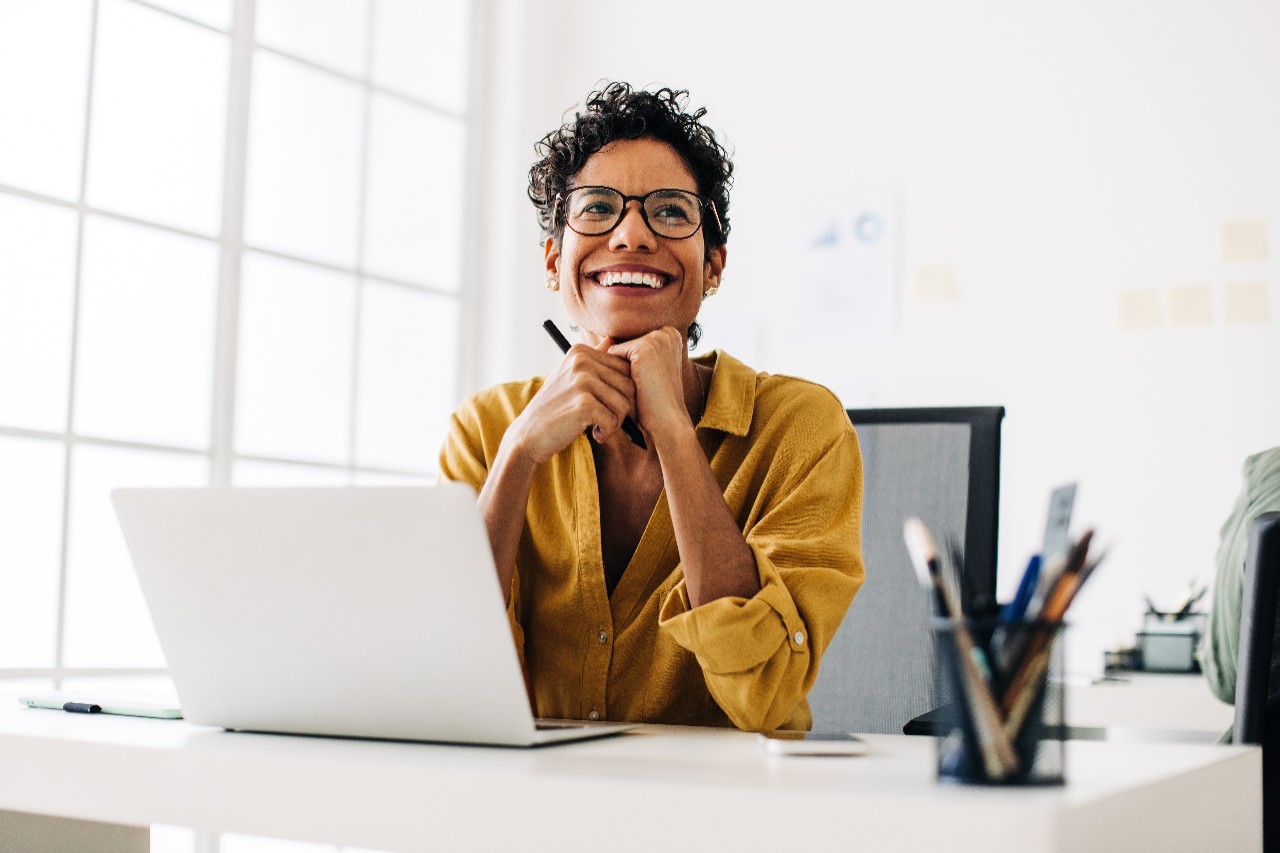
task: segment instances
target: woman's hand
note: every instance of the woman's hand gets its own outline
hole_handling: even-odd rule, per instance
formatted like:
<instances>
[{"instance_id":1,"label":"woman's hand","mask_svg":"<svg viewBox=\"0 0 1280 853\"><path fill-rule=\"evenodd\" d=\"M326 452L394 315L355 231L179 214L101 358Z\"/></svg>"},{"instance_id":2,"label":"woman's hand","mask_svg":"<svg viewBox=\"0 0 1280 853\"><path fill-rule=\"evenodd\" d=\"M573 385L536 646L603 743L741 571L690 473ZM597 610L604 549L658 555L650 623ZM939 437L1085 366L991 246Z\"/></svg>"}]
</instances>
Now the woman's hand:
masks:
<instances>
[{"instance_id":1,"label":"woman's hand","mask_svg":"<svg viewBox=\"0 0 1280 853\"><path fill-rule=\"evenodd\" d=\"M636 388L631 377L631 365L625 357L607 352L615 341L606 337L595 349L582 343L572 346L556 369L548 376L543 385L508 431L524 455L535 464L543 464L590 428L596 442L603 442L619 429L623 420L635 407Z\"/></svg>"},{"instance_id":2,"label":"woman's hand","mask_svg":"<svg viewBox=\"0 0 1280 853\"><path fill-rule=\"evenodd\" d=\"M681 334L674 328L666 327L609 348L608 353L626 357L630 363L630 375L635 385L636 409L640 425L651 438L662 468L663 481L690 603L693 607L727 596L750 598L760 589L760 580L754 557L735 518L731 514L694 429L685 393L684 372L689 367Z\"/></svg>"},{"instance_id":3,"label":"woman's hand","mask_svg":"<svg viewBox=\"0 0 1280 853\"><path fill-rule=\"evenodd\" d=\"M671 327L663 327L626 342L608 347L608 354L624 358L629 363L630 377L634 385L635 408L639 425L645 432L658 438L672 429L691 426L684 390L685 348L684 340L678 331Z\"/></svg>"},{"instance_id":4,"label":"woman's hand","mask_svg":"<svg viewBox=\"0 0 1280 853\"><path fill-rule=\"evenodd\" d=\"M558 367L545 380L542 387L506 431L477 501L485 522L504 599L509 602L516 557L535 470L591 428L596 441L603 441L619 429L624 417L634 409L635 390L627 359L606 352L615 341L605 338L596 349L580 343L571 347Z\"/></svg>"}]
</instances>

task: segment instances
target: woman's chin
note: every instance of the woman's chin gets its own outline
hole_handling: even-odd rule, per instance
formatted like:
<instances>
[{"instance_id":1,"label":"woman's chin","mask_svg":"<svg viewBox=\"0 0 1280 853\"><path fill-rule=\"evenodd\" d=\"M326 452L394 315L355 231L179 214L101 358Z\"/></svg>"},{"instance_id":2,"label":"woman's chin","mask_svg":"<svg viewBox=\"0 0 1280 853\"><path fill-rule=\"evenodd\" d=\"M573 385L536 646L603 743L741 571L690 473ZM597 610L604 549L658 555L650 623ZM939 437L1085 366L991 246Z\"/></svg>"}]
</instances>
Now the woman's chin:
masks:
<instances>
[{"instance_id":1,"label":"woman's chin","mask_svg":"<svg viewBox=\"0 0 1280 853\"><path fill-rule=\"evenodd\" d=\"M595 328L587 330L599 339L611 338L617 343L621 343L641 337L660 327L649 324L622 323L604 323Z\"/></svg>"}]
</instances>

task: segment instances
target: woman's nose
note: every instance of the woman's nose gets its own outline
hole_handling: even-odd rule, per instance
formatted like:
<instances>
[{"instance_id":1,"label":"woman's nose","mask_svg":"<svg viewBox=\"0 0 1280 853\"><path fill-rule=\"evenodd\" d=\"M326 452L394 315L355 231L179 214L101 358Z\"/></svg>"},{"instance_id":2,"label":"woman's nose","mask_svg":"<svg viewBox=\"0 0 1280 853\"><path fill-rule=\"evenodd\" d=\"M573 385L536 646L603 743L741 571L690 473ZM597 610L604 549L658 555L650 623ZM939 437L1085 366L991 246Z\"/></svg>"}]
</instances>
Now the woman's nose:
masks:
<instances>
[{"instance_id":1,"label":"woman's nose","mask_svg":"<svg viewBox=\"0 0 1280 853\"><path fill-rule=\"evenodd\" d=\"M610 247L616 249L643 250L652 250L656 248L657 238L644 220L639 200L631 200L626 203L621 220L611 234Z\"/></svg>"}]
</instances>

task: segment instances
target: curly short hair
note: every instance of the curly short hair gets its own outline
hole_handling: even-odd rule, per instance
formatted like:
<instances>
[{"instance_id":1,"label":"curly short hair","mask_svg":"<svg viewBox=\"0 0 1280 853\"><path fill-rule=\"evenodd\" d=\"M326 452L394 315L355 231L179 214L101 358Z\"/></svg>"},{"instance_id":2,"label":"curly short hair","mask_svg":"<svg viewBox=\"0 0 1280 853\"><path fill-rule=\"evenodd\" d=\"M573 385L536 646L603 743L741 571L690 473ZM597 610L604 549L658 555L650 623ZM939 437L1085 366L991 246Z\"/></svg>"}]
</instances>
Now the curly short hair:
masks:
<instances>
[{"instance_id":1,"label":"curly short hair","mask_svg":"<svg viewBox=\"0 0 1280 853\"><path fill-rule=\"evenodd\" d=\"M540 159L530 168L528 195L535 206L544 238L561 243L565 226L553 217L557 195L566 194L574 177L591 156L613 141L652 138L671 145L692 173L700 195L714 203L717 216L704 218L703 228L706 253L726 244L730 229L728 210L733 167L728 151L717 141L715 132L701 122L707 109L687 110L688 92L664 87L655 91L639 90L624 82L611 82L588 95L583 112L576 112L573 119L545 136L534 148ZM696 346L701 330L696 321L688 331L689 346Z\"/></svg>"},{"instance_id":2,"label":"curly short hair","mask_svg":"<svg viewBox=\"0 0 1280 853\"><path fill-rule=\"evenodd\" d=\"M613 141L652 138L672 145L693 174L700 194L714 203L721 227L717 228L713 217L703 222L707 251L725 244L730 230L728 212L733 167L729 155L712 130L700 122L707 109L687 110L688 91L662 88L655 91L637 90L625 82L613 82L587 96L584 111L575 113L574 119L546 135L534 148L541 158L530 168L528 196L537 209L537 215L544 237L561 241L564 225L552 220L556 195L566 193L572 179L591 156Z\"/></svg>"}]
</instances>

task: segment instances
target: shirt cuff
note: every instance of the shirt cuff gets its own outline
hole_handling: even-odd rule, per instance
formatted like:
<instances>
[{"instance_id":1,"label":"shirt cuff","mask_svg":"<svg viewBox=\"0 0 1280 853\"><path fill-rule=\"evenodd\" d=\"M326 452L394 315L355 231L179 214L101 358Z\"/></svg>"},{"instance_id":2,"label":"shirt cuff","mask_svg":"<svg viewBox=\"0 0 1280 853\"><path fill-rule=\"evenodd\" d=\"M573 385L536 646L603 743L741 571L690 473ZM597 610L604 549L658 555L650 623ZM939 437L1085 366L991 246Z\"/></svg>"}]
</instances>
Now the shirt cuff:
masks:
<instances>
[{"instance_id":1,"label":"shirt cuff","mask_svg":"<svg viewBox=\"0 0 1280 853\"><path fill-rule=\"evenodd\" d=\"M781 645L788 645L793 653L808 653L809 641L808 632L776 567L759 549L751 545L762 588L750 598L731 596L718 599L696 608L690 608L685 579L681 579L664 600L658 616L659 627L681 646L695 654L704 668L711 673L732 673L754 669L776 655Z\"/></svg>"}]
</instances>

